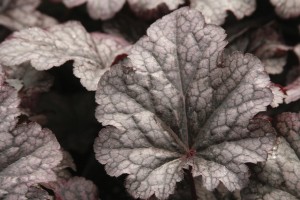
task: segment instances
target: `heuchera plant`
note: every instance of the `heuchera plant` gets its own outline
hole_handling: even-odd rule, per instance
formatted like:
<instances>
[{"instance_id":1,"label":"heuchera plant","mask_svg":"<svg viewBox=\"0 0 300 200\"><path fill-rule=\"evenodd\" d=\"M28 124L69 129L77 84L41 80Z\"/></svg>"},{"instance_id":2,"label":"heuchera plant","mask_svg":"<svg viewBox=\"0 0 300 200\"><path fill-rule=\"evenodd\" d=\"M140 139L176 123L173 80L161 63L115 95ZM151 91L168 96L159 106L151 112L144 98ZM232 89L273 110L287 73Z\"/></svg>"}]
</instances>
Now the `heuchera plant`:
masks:
<instances>
[{"instance_id":1,"label":"heuchera plant","mask_svg":"<svg viewBox=\"0 0 300 200\"><path fill-rule=\"evenodd\" d=\"M85 200L108 199L131 199L252 200L256 199L273 200L300 200L300 120L299 105L300 99L299 80L300 40L289 41L279 21L258 20L247 17L262 5L254 0L222 0L218 2L205 0L159 0L155 1L137 0L56 0L48 1L32 0L28 1L14 0L1 3L0 23L12 31L7 38L5 32L1 35L0 56L0 199L12 200L35 199ZM271 0L265 2L272 13L284 19L295 18L292 23L299 25L300 4L298 0L285 1ZM135 41L134 37L127 41L135 28L145 32L144 36ZM71 10L61 18L55 13L50 12L48 6L60 10ZM226 18L229 10L237 20L248 18L234 25ZM118 20L114 21L115 15L126 15L121 25ZM74 20L72 12L79 13L80 22ZM128 29L117 30L127 20ZM137 28L137 18L142 25ZM109 23L114 24L114 28L110 29ZM220 25L225 23L224 30Z\"/></svg>"}]
</instances>

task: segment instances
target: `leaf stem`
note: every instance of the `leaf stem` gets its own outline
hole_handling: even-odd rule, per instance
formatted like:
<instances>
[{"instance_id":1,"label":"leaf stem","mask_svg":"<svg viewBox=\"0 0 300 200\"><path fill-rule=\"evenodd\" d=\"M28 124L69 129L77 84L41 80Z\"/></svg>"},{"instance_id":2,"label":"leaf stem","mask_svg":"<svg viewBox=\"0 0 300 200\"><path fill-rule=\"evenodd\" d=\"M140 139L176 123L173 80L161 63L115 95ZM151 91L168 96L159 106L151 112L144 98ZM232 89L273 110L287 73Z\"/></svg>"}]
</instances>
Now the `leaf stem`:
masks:
<instances>
[{"instance_id":1,"label":"leaf stem","mask_svg":"<svg viewBox=\"0 0 300 200\"><path fill-rule=\"evenodd\" d=\"M192 200L197 200L197 196L196 191L194 179L191 171L192 169L191 165L189 168L190 169L186 171L187 176L188 180L188 181L190 184L190 188Z\"/></svg>"}]
</instances>

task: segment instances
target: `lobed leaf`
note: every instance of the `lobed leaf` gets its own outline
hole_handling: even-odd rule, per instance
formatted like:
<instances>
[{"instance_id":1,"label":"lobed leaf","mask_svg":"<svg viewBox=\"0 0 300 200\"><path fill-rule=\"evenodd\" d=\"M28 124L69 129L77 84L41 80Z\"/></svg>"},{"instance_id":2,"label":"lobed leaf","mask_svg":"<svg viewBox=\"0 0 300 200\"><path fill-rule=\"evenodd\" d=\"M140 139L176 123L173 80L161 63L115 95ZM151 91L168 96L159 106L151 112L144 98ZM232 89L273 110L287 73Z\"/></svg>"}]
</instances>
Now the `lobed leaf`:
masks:
<instances>
[{"instance_id":1,"label":"lobed leaf","mask_svg":"<svg viewBox=\"0 0 300 200\"><path fill-rule=\"evenodd\" d=\"M2 9L0 13L0 24L5 26L11 29L12 30L19 30L30 27L38 27L45 28L57 24L57 21L53 18L42 13L36 10L36 7L40 4L40 0L13 0L9 1L5 1L4 4L5 5Z\"/></svg>"},{"instance_id":2,"label":"lobed leaf","mask_svg":"<svg viewBox=\"0 0 300 200\"><path fill-rule=\"evenodd\" d=\"M90 90L96 90L97 84L102 75L111 65L117 55L127 51L123 48L129 44L120 38L108 36L104 34L96 33L89 34L80 23L74 22L68 22L68 23L54 26L46 30L38 28L31 28L14 33L11 37L0 45L0 62L5 65L11 66L20 64L29 61L34 68L38 70L46 70L56 66L59 66L69 60L74 60L74 75L79 78L83 86Z\"/></svg>"},{"instance_id":3,"label":"lobed leaf","mask_svg":"<svg viewBox=\"0 0 300 200\"><path fill-rule=\"evenodd\" d=\"M176 182L183 180L183 169L188 169L191 165L193 177L202 176L203 185L209 190L216 188L220 181L230 190L240 189L248 183L248 169L244 163L250 162L255 163L266 160L268 151L272 149L274 138L274 131L269 122L259 118L251 120L258 112L266 110L273 100L269 78L259 60L249 54L234 53L228 56L222 52L226 44L224 30L218 26L205 24L203 17L198 11L186 8L182 8L166 16L152 24L147 32L147 36L143 37L132 47L127 60L115 66L103 75L99 83L96 95L96 100L99 105L96 111L96 118L104 125L110 125L101 131L93 146L99 163L105 164L105 168L108 174L112 176L128 175L125 185L130 194L137 198L147 199L154 194L160 199L165 199L174 192Z\"/></svg>"},{"instance_id":4,"label":"lobed leaf","mask_svg":"<svg viewBox=\"0 0 300 200\"><path fill-rule=\"evenodd\" d=\"M44 185L48 188L54 191L56 199L65 200L99 200L98 196L97 187L90 181L82 177L74 177L67 180L65 180L61 179L56 182L51 183Z\"/></svg>"},{"instance_id":5,"label":"lobed leaf","mask_svg":"<svg viewBox=\"0 0 300 200\"><path fill-rule=\"evenodd\" d=\"M43 182L54 181L56 178L53 168L59 164L62 158L62 154L60 150L60 146L55 137L49 130L41 128L38 124L33 123L17 125L17 118L20 114L18 107L20 100L18 99L16 90L8 86L4 82L4 77L1 73L0 94L0 145L0 199L24 199L29 187L35 184Z\"/></svg>"},{"instance_id":6,"label":"lobed leaf","mask_svg":"<svg viewBox=\"0 0 300 200\"><path fill-rule=\"evenodd\" d=\"M299 200L296 197L284 191L271 187L268 185L262 184L257 182L253 182L251 181L248 187L242 191L242 199L251 200Z\"/></svg>"},{"instance_id":7,"label":"lobed leaf","mask_svg":"<svg viewBox=\"0 0 300 200\"><path fill-rule=\"evenodd\" d=\"M272 154L268 158L267 162L259 165L255 169L258 179L262 184L256 185L256 182L253 181L251 185L242 192L244 198L249 199L256 199L259 197L267 200L276 199L291 199L291 200L300 198L300 151L300 113L281 113L277 118L276 123L276 127L280 136L277 139L277 146L273 150Z\"/></svg>"},{"instance_id":8,"label":"lobed leaf","mask_svg":"<svg viewBox=\"0 0 300 200\"><path fill-rule=\"evenodd\" d=\"M254 0L221 0L217 1L205 0L191 0L191 4L190 7L198 10L204 15L206 23L210 23L214 24L219 25L223 24L227 15L227 11L231 11L237 18L238 19L242 19L243 17L251 15L255 10L256 8L256 1Z\"/></svg>"},{"instance_id":9,"label":"lobed leaf","mask_svg":"<svg viewBox=\"0 0 300 200\"><path fill-rule=\"evenodd\" d=\"M275 6L275 10L277 14L281 17L286 19L290 18L294 18L299 16L300 14L300 1L298 0L270 0L271 3Z\"/></svg>"},{"instance_id":10,"label":"lobed leaf","mask_svg":"<svg viewBox=\"0 0 300 200\"><path fill-rule=\"evenodd\" d=\"M292 50L292 47L285 45L285 41L283 40L283 36L279 30L278 24L272 22L268 23L261 27L257 27L256 29L248 31L238 37L233 39L229 45L229 49L232 51L236 51L236 50L244 52L251 53L260 58L263 63L265 67L266 72L270 74L278 74L282 73L286 64L287 60L287 55L289 50Z\"/></svg>"},{"instance_id":11,"label":"lobed leaf","mask_svg":"<svg viewBox=\"0 0 300 200\"><path fill-rule=\"evenodd\" d=\"M127 0L100 0L102 1L96 0L63 0L64 4L68 7L71 8L80 5L84 3L87 3L87 8L88 12L91 17L91 18L96 19L106 20L112 18L117 12L121 10L126 1Z\"/></svg>"},{"instance_id":12,"label":"lobed leaf","mask_svg":"<svg viewBox=\"0 0 300 200\"><path fill-rule=\"evenodd\" d=\"M116 13L120 11L126 2L127 1L130 7L137 15L148 19L157 18L162 10L163 13L167 11L174 10L180 5L184 3L184 0L156 0L152 1L144 0L100 0L102 1L96 0L62 0L67 7L71 8L82 4L86 2L87 4L87 8L89 15L94 19L98 19L105 20L115 17Z\"/></svg>"}]
</instances>

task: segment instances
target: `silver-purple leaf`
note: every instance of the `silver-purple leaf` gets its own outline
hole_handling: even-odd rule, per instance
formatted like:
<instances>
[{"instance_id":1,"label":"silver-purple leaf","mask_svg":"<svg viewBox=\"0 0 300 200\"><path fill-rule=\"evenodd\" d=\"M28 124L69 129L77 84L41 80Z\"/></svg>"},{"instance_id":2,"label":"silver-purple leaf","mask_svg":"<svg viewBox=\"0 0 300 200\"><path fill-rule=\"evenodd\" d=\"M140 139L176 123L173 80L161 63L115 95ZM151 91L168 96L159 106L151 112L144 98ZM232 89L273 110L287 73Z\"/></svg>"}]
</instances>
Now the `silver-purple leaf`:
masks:
<instances>
[{"instance_id":1,"label":"silver-purple leaf","mask_svg":"<svg viewBox=\"0 0 300 200\"><path fill-rule=\"evenodd\" d=\"M218 26L205 24L204 19L200 12L186 8L182 8L166 16L152 24L148 30L147 35L138 41L132 48L127 60L117 65L113 66L111 70L104 74L99 82L96 98L98 105L96 116L99 122L108 127L102 130L95 142L94 147L98 161L104 165L108 174L112 176L128 175L125 185L130 194L137 198L147 199L154 194L160 199L165 199L174 192L176 182L183 180L183 168L187 169L191 165L193 177L201 176L205 187L209 190L216 188L220 181L230 190L240 189L248 183L248 169L244 163L265 161L268 151L273 147L274 131L270 124L264 120L259 118L251 120L258 112L266 110L273 100L273 95L270 89L270 81L260 61L255 57L249 54L234 53L230 55L223 54L223 50L226 44L224 30Z\"/></svg>"},{"instance_id":2,"label":"silver-purple leaf","mask_svg":"<svg viewBox=\"0 0 300 200\"><path fill-rule=\"evenodd\" d=\"M196 194L199 200L226 200L230 199L235 200L241 200L239 192L241 191L237 190L236 190L232 192L227 190L227 189L223 184L219 184L219 185L215 190L211 191L208 190L204 187L203 186L202 182L201 177L198 177L194 179Z\"/></svg>"},{"instance_id":3,"label":"silver-purple leaf","mask_svg":"<svg viewBox=\"0 0 300 200\"><path fill-rule=\"evenodd\" d=\"M111 18L122 8L126 1L127 0L63 0L64 4L68 7L71 8L80 5L84 3L87 3L87 8L88 12L91 17L91 18L96 19L106 20Z\"/></svg>"},{"instance_id":4,"label":"silver-purple leaf","mask_svg":"<svg viewBox=\"0 0 300 200\"><path fill-rule=\"evenodd\" d=\"M16 125L18 121L17 118L20 114L18 107L20 101L17 95L17 91L3 83L4 77L1 73L0 94L0 153L0 199L24 199L29 187L38 183L52 181L56 180L56 176L53 170L60 162L62 158L62 154L60 150L60 146L55 137L50 130L42 129L38 124L34 123Z\"/></svg>"},{"instance_id":5,"label":"silver-purple leaf","mask_svg":"<svg viewBox=\"0 0 300 200\"><path fill-rule=\"evenodd\" d=\"M300 67L298 66L297 65L294 69L289 72L289 76L287 78L287 84L284 88L284 91L285 89L287 95L286 96L285 101L287 104L298 100L300 99L300 79L299 75L300 75L299 71ZM297 44L293 49L295 55L297 56L299 62L300 60L300 44Z\"/></svg>"},{"instance_id":6,"label":"silver-purple leaf","mask_svg":"<svg viewBox=\"0 0 300 200\"><path fill-rule=\"evenodd\" d=\"M286 64L287 60L288 51L293 49L293 48L285 44L282 33L279 29L278 24L271 22L257 28L253 30L248 31L238 37L230 36L234 39L228 39L232 41L230 41L229 48L232 52L237 50L246 53L251 53L260 58L263 63L265 67L266 72L270 74L278 74L282 73ZM235 34L239 36L239 33Z\"/></svg>"},{"instance_id":7,"label":"silver-purple leaf","mask_svg":"<svg viewBox=\"0 0 300 200\"><path fill-rule=\"evenodd\" d=\"M291 83L287 85L284 89L286 92L285 103L288 103L286 104L299 100L300 98L300 77L299 77Z\"/></svg>"},{"instance_id":8,"label":"silver-purple leaf","mask_svg":"<svg viewBox=\"0 0 300 200\"><path fill-rule=\"evenodd\" d=\"M17 90L24 90L30 93L32 93L29 91L36 92L45 92L49 90L53 83L53 77L49 74L43 71L38 71L32 67L27 63L25 63L20 66L3 66L3 69L7 77L6 82Z\"/></svg>"},{"instance_id":9,"label":"silver-purple leaf","mask_svg":"<svg viewBox=\"0 0 300 200\"><path fill-rule=\"evenodd\" d=\"M89 14L93 19L97 19L106 20L114 17L118 11L120 11L127 1L130 7L136 15L149 19L156 18L160 11L166 11L175 10L180 5L184 3L184 0L150 0L152 1L146 0L62 0L67 7L71 8L82 4L87 2L87 9Z\"/></svg>"},{"instance_id":10,"label":"silver-purple leaf","mask_svg":"<svg viewBox=\"0 0 300 200\"><path fill-rule=\"evenodd\" d=\"M0 24L5 26L13 30L19 30L30 27L35 27L33 26L44 28L57 24L57 21L53 18L42 13L36 10L36 7L40 4L40 0L12 0L8 1L5 2L7 2L0 13Z\"/></svg>"},{"instance_id":11,"label":"silver-purple leaf","mask_svg":"<svg viewBox=\"0 0 300 200\"><path fill-rule=\"evenodd\" d=\"M199 10L204 16L207 23L211 23L213 24L220 25L224 23L225 19L227 16L227 11L231 11L237 18L237 19L241 19L246 16L248 16L252 14L256 8L256 1L254 0L220 0L216 1L208 0L191 0L191 8L193 8Z\"/></svg>"},{"instance_id":12,"label":"silver-purple leaf","mask_svg":"<svg viewBox=\"0 0 300 200\"><path fill-rule=\"evenodd\" d=\"M68 179L72 177L72 175L69 169L73 169L71 170L76 171L76 166L72 157L70 153L64 150L62 151L63 157L63 158L61 162L54 168L54 170L56 173L57 177L61 178L62 179Z\"/></svg>"},{"instance_id":13,"label":"silver-purple leaf","mask_svg":"<svg viewBox=\"0 0 300 200\"><path fill-rule=\"evenodd\" d=\"M52 85L54 80L52 76L48 73L44 71L38 71L32 67L29 63L25 63L18 66L4 66L3 69L6 75L7 75L6 82L17 90L21 101L20 108L24 114L31 117L35 115L35 112L37 105L38 100L41 94L48 91ZM31 118L32 121L35 121L34 118Z\"/></svg>"},{"instance_id":14,"label":"silver-purple leaf","mask_svg":"<svg viewBox=\"0 0 300 200\"><path fill-rule=\"evenodd\" d=\"M102 75L111 65L117 55L125 51L125 46L128 46L128 43L120 38L116 37L111 37L107 35L99 33L88 33L80 23L76 22L67 22L69 23L54 26L46 30L38 28L31 28L14 33L10 38L3 42L0 46L0 59L1 63L8 66L17 65L30 60L31 65L38 70L46 70L61 65L69 60L74 60L74 75L79 78L83 86L90 90L96 90L97 84Z\"/></svg>"},{"instance_id":15,"label":"silver-purple leaf","mask_svg":"<svg viewBox=\"0 0 300 200\"><path fill-rule=\"evenodd\" d=\"M290 194L289 193L279 189L277 189L268 185L259 183L260 182L251 181L248 186L248 187L243 190L242 193L242 199L245 200L297 200L299 199Z\"/></svg>"},{"instance_id":16,"label":"silver-purple leaf","mask_svg":"<svg viewBox=\"0 0 300 200\"><path fill-rule=\"evenodd\" d=\"M267 200L276 199L283 199L292 200L300 198L300 113L283 113L277 116L276 123L276 127L278 131L280 137L277 138L277 144L274 148L271 155L269 155L266 163L263 163L258 166L254 168L258 179L263 185L257 186L257 182L254 182L247 188L242 192L243 196L247 199L252 196L256 197L260 197ZM253 197L248 199L254 199ZM273 196L277 196L276 198Z\"/></svg>"},{"instance_id":17,"label":"silver-purple leaf","mask_svg":"<svg viewBox=\"0 0 300 200\"><path fill-rule=\"evenodd\" d=\"M74 177L67 180L61 179L60 179L56 182L50 183L45 185L45 188L46 187L54 191L54 192L56 199L65 200L98 200L98 194L97 187L90 181L82 177Z\"/></svg>"},{"instance_id":18,"label":"silver-purple leaf","mask_svg":"<svg viewBox=\"0 0 300 200\"><path fill-rule=\"evenodd\" d=\"M299 16L300 14L300 1L298 0L270 0L271 3L275 6L275 10L277 14L281 17L286 19L290 18L294 18Z\"/></svg>"},{"instance_id":19,"label":"silver-purple leaf","mask_svg":"<svg viewBox=\"0 0 300 200\"><path fill-rule=\"evenodd\" d=\"M53 200L53 198L47 191L43 189L39 186L38 185L36 186L31 186L26 194L26 198L28 198L30 200Z\"/></svg>"}]
</instances>

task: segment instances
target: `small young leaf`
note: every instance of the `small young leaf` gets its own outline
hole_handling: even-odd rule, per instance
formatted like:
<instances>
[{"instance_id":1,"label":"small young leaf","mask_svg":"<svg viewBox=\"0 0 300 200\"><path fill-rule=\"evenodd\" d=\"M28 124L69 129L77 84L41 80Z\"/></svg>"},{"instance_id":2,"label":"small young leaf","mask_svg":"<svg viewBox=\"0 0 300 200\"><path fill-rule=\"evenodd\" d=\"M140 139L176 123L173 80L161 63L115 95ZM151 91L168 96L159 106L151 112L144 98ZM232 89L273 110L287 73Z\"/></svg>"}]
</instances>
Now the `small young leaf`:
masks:
<instances>
[{"instance_id":1,"label":"small young leaf","mask_svg":"<svg viewBox=\"0 0 300 200\"><path fill-rule=\"evenodd\" d=\"M241 19L246 16L248 16L252 14L256 8L256 1L254 0L221 0L217 1L207 0L191 0L191 8L193 8L199 10L204 15L206 22L206 23L210 23L214 24L219 25L223 24L227 15L227 11L231 11L237 18L237 19Z\"/></svg>"},{"instance_id":2,"label":"small young leaf","mask_svg":"<svg viewBox=\"0 0 300 200\"><path fill-rule=\"evenodd\" d=\"M2 64L10 66L20 64L27 61L30 61L32 66L38 70L46 70L56 66L59 66L69 60L74 60L74 75L79 78L83 86L90 90L96 90L97 84L103 73L110 67L114 60L114 57L126 50L122 48L128 45L128 43L120 38L109 36L104 34L96 33L89 34L80 23L74 22L68 22L68 23L54 26L46 30L38 28L31 28L14 33L11 37L0 45L0 60Z\"/></svg>"},{"instance_id":3,"label":"small young leaf","mask_svg":"<svg viewBox=\"0 0 300 200\"><path fill-rule=\"evenodd\" d=\"M139 40L132 48L127 60L115 66L101 77L96 95L96 100L99 105L96 112L97 119L104 125L111 125L101 131L94 145L96 156L100 163L105 164L105 169L110 176L118 176L122 174L128 174L125 186L134 197L146 199L154 194L160 199L165 199L174 192L176 182L183 180L183 168L192 167L192 173L194 177L201 175L205 187L209 190L216 188L221 180L229 190L240 189L246 185L248 178L248 171L245 163L251 162L256 163L266 160L268 151L272 148L274 139L274 131L270 124L264 120L259 118L251 120L258 112L266 110L273 100L273 95L270 89L271 84L261 62L256 58L248 54L234 53L229 56L221 54L226 44L224 30L214 25L206 25L203 18L198 11L186 8L182 8L153 23L147 31L147 36Z\"/></svg>"}]
</instances>

